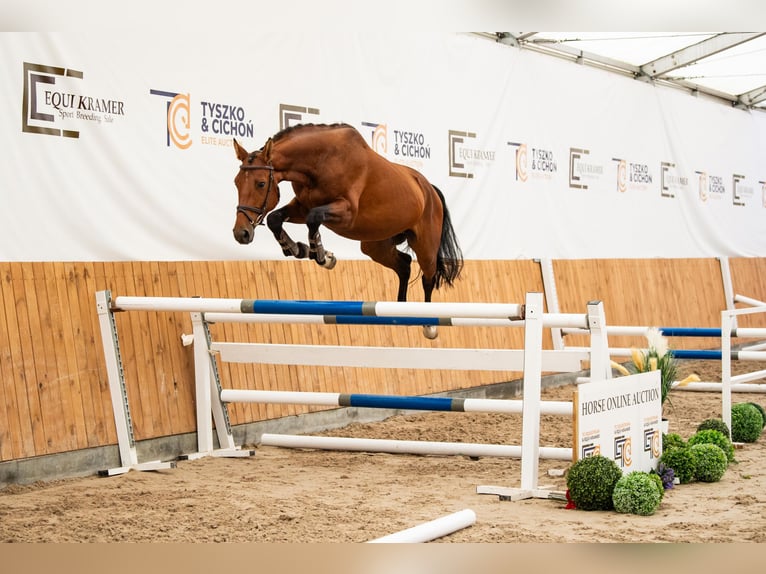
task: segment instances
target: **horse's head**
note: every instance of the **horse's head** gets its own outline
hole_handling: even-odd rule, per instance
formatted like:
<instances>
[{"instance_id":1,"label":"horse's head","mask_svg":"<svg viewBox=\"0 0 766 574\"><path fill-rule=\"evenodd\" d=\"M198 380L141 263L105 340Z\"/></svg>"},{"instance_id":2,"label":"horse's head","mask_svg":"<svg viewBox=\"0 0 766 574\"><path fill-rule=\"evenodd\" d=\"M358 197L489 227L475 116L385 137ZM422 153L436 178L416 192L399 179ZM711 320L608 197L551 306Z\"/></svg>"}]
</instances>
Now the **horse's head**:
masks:
<instances>
[{"instance_id":1,"label":"horse's head","mask_svg":"<svg viewBox=\"0 0 766 574\"><path fill-rule=\"evenodd\" d=\"M235 153L241 163L234 181L238 191L238 199L237 212L233 233L237 242L244 244L252 242L256 227L261 224L266 214L277 206L279 199L278 183L274 177L274 170L270 163L272 143L270 139L261 150L249 153L234 140Z\"/></svg>"}]
</instances>

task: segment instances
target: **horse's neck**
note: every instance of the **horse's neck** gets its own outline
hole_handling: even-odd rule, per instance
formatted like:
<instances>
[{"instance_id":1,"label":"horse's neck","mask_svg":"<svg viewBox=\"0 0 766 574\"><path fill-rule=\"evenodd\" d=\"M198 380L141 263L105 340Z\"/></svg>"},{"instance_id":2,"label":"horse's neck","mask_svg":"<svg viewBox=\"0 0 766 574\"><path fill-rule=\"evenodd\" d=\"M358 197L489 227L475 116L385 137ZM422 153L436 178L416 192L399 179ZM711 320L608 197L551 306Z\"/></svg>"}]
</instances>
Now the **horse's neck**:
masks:
<instances>
[{"instance_id":1,"label":"horse's neck","mask_svg":"<svg viewBox=\"0 0 766 574\"><path fill-rule=\"evenodd\" d=\"M304 138L294 139L279 142L279 146L275 145L272 153L271 164L282 180L305 184L319 177L320 156L325 152L310 141L304 141Z\"/></svg>"}]
</instances>

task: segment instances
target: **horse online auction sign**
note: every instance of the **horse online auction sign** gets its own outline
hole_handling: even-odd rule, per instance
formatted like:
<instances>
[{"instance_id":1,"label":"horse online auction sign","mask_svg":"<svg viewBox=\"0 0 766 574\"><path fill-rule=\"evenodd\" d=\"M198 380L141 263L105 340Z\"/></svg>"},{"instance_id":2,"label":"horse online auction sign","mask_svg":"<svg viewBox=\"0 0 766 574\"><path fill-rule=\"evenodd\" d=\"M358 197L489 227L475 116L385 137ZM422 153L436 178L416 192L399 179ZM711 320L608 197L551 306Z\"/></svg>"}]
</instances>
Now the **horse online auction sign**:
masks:
<instances>
[{"instance_id":1,"label":"horse online auction sign","mask_svg":"<svg viewBox=\"0 0 766 574\"><path fill-rule=\"evenodd\" d=\"M658 370L604 381L587 383L579 386L577 391L576 454L578 459L598 454L613 459L625 473L638 470L647 472L656 468L661 452L661 411L660 374Z\"/></svg>"}]
</instances>

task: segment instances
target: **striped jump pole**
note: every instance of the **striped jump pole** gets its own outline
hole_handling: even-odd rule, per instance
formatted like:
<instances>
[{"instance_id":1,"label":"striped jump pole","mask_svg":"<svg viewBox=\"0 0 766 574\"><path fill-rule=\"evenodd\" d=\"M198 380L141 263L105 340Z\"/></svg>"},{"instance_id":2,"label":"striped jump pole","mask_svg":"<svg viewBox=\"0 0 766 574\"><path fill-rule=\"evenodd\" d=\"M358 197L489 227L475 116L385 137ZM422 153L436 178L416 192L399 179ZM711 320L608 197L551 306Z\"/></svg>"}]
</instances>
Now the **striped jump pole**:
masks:
<instances>
[{"instance_id":1,"label":"striped jump pole","mask_svg":"<svg viewBox=\"0 0 766 574\"><path fill-rule=\"evenodd\" d=\"M670 327L660 327L656 328L665 336L670 337L700 337L719 338L723 336L720 328L671 327ZM644 336L650 327L630 326L606 326L607 336ZM732 328L729 335L733 338L766 338L766 329L762 328ZM586 329L565 328L561 330L566 334L589 334Z\"/></svg>"},{"instance_id":2,"label":"striped jump pole","mask_svg":"<svg viewBox=\"0 0 766 574\"><path fill-rule=\"evenodd\" d=\"M332 301L268 300L236 299L152 297L118 296L114 300L113 310L127 310L182 312L206 312L256 314L354 316L393 317L415 317L434 318L445 317L468 318L503 318L522 319L524 315L524 304L496 303L392 302Z\"/></svg>"},{"instance_id":3,"label":"striped jump pole","mask_svg":"<svg viewBox=\"0 0 766 574\"><path fill-rule=\"evenodd\" d=\"M518 400L408 396L361 394L348 394L324 392L276 391L250 390L229 390L225 389L220 392L222 402L241 402L271 404L294 404L320 406L372 408L408 410L518 414L522 413L523 401ZM573 403L565 401L541 401L541 414L560 415L573 415Z\"/></svg>"}]
</instances>

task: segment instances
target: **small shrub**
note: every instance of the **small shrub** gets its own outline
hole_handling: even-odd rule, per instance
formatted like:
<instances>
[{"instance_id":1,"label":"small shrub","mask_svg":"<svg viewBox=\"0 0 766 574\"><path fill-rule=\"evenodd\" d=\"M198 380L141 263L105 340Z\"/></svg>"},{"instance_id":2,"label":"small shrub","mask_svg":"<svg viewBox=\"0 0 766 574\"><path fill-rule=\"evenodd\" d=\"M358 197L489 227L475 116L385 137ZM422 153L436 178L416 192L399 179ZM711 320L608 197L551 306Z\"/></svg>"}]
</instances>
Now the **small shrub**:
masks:
<instances>
[{"instance_id":1,"label":"small shrub","mask_svg":"<svg viewBox=\"0 0 766 574\"><path fill-rule=\"evenodd\" d=\"M692 456L694 468L694 477L698 480L704 482L715 482L719 481L725 472L727 467L727 462L726 455L722 449L715 444L705 443L700 443L692 446L688 449Z\"/></svg>"},{"instance_id":2,"label":"small shrub","mask_svg":"<svg viewBox=\"0 0 766 574\"><path fill-rule=\"evenodd\" d=\"M763 418L760 412L756 407L749 403L739 403L732 406L731 412L732 420L732 441L750 443L755 442L759 437L763 429Z\"/></svg>"},{"instance_id":3,"label":"small shrub","mask_svg":"<svg viewBox=\"0 0 766 574\"><path fill-rule=\"evenodd\" d=\"M615 461L601 455L595 455L578 460L569 468L566 480L571 499L579 510L609 510L613 508L612 496L615 484L622 476L622 472Z\"/></svg>"},{"instance_id":4,"label":"small shrub","mask_svg":"<svg viewBox=\"0 0 766 574\"><path fill-rule=\"evenodd\" d=\"M722 419L718 418L711 418L705 420L697 426L697 431L708 430L717 430L724 434L727 438L731 436L729 427Z\"/></svg>"},{"instance_id":5,"label":"small shrub","mask_svg":"<svg viewBox=\"0 0 766 574\"><path fill-rule=\"evenodd\" d=\"M682 448L686 447L686 443L680 435L676 433L670 433L668 434L663 434L662 439L662 448L663 452L671 448Z\"/></svg>"},{"instance_id":6,"label":"small shrub","mask_svg":"<svg viewBox=\"0 0 766 574\"><path fill-rule=\"evenodd\" d=\"M613 502L614 508L617 512L634 514L646 516L654 514L660 504L664 490L654 477L658 477L642 471L633 471L621 477L615 485L613 493Z\"/></svg>"},{"instance_id":7,"label":"small shrub","mask_svg":"<svg viewBox=\"0 0 766 574\"><path fill-rule=\"evenodd\" d=\"M747 403L750 404L754 406L760 412L764 422L763 421L763 425L766 429L766 411L760 404L752 402Z\"/></svg>"},{"instance_id":8,"label":"small shrub","mask_svg":"<svg viewBox=\"0 0 766 574\"><path fill-rule=\"evenodd\" d=\"M720 448L726 455L727 459L727 463L734 461L734 447L730 439L720 431L714 429L700 430L694 435L690 437L687 443L690 447L696 444L714 444Z\"/></svg>"},{"instance_id":9,"label":"small shrub","mask_svg":"<svg viewBox=\"0 0 766 574\"><path fill-rule=\"evenodd\" d=\"M672 448L663 452L659 462L667 467L672 468L675 476L681 484L686 484L690 482L694 479L694 469L692 456L687 446L683 448Z\"/></svg>"}]
</instances>

